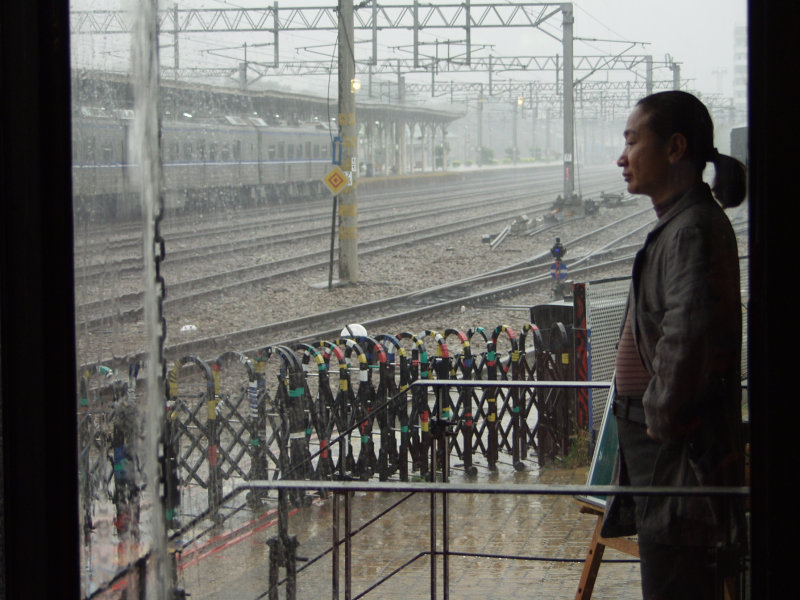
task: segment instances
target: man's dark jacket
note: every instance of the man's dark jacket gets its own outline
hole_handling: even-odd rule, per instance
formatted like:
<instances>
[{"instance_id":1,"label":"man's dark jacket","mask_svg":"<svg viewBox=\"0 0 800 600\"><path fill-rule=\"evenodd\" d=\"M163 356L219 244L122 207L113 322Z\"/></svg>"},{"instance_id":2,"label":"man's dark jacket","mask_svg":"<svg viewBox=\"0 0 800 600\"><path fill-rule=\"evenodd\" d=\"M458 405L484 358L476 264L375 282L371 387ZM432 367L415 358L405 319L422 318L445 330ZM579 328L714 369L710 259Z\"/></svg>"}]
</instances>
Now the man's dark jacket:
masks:
<instances>
[{"instance_id":1,"label":"man's dark jacket","mask_svg":"<svg viewBox=\"0 0 800 600\"><path fill-rule=\"evenodd\" d=\"M734 232L726 215L713 198L709 187L701 182L684 193L659 220L635 258L628 302L635 345L647 372L652 376L643 399L648 430L661 441L651 484L655 486L743 486L743 452L740 375L741 363L741 307L738 251ZM743 502L727 498L650 496L639 533L655 543L712 546L743 541ZM602 535L612 537L636 533L632 497L613 496L607 506ZM612 484L629 485L624 461L618 453Z\"/></svg>"}]
</instances>

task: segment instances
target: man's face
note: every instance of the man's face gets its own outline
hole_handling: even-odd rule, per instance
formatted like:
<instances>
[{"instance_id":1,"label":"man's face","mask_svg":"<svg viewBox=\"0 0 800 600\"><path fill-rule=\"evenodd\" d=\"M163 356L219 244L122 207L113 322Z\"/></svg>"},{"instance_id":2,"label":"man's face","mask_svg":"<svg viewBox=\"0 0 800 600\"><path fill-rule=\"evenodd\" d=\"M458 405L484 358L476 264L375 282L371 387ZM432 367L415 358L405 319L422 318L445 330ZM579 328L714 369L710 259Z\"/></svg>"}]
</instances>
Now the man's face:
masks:
<instances>
[{"instance_id":1,"label":"man's face","mask_svg":"<svg viewBox=\"0 0 800 600\"><path fill-rule=\"evenodd\" d=\"M670 161L668 157L667 144L658 138L648 125L648 114L637 106L629 116L624 133L625 141L624 150L616 162L623 170L623 177L627 184L629 193L648 195L653 199L654 204L667 199L662 197L668 185Z\"/></svg>"}]
</instances>

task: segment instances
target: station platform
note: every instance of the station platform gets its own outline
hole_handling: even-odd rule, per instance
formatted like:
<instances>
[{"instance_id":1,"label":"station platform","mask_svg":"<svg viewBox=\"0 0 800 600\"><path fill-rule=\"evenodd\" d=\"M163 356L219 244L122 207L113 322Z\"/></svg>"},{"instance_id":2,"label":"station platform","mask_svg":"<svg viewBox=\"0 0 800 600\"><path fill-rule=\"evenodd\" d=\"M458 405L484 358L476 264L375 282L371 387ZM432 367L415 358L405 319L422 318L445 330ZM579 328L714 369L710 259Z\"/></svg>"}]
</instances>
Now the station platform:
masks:
<instances>
[{"instance_id":1,"label":"station platform","mask_svg":"<svg viewBox=\"0 0 800 600\"><path fill-rule=\"evenodd\" d=\"M344 546L340 544L338 594L333 593L332 553L318 556L332 546L332 500L320 498L309 507L290 511L289 532L299 540L297 556L307 560L298 560L296 599L354 598L399 599L406 600L440 598L471 600L502 598L575 598L597 517L582 513L573 497L545 496L466 494L451 494L448 507L449 544L448 589L444 591L444 565L440 556L433 565L430 554L431 494L356 493L351 502L353 532L350 595L346 593ZM277 534L277 514L273 512L186 549L179 558L178 583L192 599L216 600L269 598L269 553L267 539ZM591 598L601 599L641 599L638 559L607 547ZM548 468L540 472L479 473L478 480L546 484L586 484L587 468L564 469ZM442 551L441 496L437 496L437 550ZM285 584L279 587L277 598L288 598ZM389 512L362 529L364 525L394 504ZM450 482L461 477L456 470Z\"/></svg>"}]
</instances>

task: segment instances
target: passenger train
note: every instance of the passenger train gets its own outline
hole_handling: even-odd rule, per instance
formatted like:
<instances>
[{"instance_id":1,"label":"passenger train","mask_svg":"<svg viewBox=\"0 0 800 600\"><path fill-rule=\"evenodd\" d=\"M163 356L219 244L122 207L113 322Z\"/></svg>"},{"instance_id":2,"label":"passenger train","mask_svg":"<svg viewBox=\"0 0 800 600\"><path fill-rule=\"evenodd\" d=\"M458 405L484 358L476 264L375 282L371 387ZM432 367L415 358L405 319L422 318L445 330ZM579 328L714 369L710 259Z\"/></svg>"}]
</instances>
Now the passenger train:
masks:
<instances>
[{"instance_id":1,"label":"passenger train","mask_svg":"<svg viewBox=\"0 0 800 600\"><path fill-rule=\"evenodd\" d=\"M317 197L326 191L322 179L331 166L332 133L325 124L273 125L257 117L226 116L215 120L209 119L164 120L161 127L161 146L163 177L162 189L167 211L206 209L233 204L246 205L279 201L285 198ZM134 176L135 167L129 157L128 135L133 123L133 110L114 111L114 116L84 108L73 120L73 195L77 213L95 218L121 218L135 216L140 208Z\"/></svg>"}]
</instances>

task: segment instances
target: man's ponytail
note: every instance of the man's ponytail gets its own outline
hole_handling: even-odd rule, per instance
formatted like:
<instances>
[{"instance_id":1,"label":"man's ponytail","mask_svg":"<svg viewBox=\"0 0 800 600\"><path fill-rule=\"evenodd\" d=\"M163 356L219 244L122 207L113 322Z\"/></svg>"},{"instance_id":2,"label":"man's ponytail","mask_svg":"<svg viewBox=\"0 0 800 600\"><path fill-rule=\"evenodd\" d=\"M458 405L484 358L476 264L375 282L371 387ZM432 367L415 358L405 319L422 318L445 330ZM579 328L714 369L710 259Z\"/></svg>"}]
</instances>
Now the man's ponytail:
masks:
<instances>
[{"instance_id":1,"label":"man's ponytail","mask_svg":"<svg viewBox=\"0 0 800 600\"><path fill-rule=\"evenodd\" d=\"M742 203L746 195L746 168L740 161L733 157L718 153L715 148L711 159L716 171L712 188L714 195L723 208L730 208L738 206Z\"/></svg>"}]
</instances>

